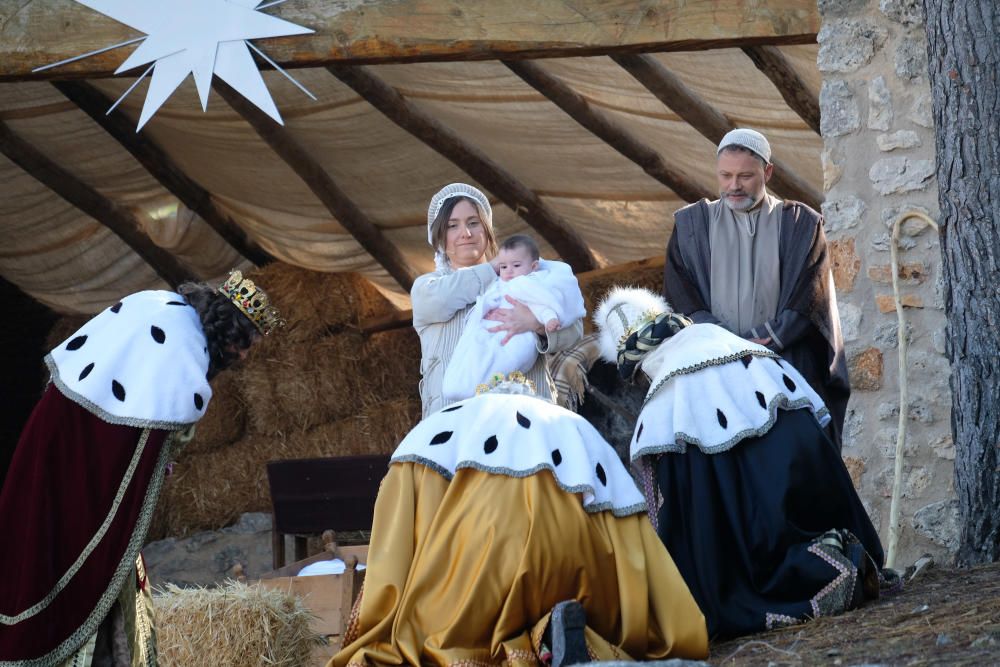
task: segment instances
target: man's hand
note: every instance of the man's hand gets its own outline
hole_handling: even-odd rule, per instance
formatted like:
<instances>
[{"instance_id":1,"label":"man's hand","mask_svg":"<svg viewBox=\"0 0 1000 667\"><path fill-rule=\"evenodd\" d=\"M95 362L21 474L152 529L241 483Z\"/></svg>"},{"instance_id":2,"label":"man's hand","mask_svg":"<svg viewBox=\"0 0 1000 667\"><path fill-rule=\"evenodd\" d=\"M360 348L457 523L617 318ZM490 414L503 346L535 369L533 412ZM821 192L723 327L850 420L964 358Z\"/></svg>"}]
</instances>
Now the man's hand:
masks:
<instances>
[{"instance_id":1,"label":"man's hand","mask_svg":"<svg viewBox=\"0 0 1000 667\"><path fill-rule=\"evenodd\" d=\"M753 338L747 339L751 342L766 346L770 345L772 341L770 337L764 338Z\"/></svg>"},{"instance_id":2,"label":"man's hand","mask_svg":"<svg viewBox=\"0 0 1000 667\"><path fill-rule=\"evenodd\" d=\"M495 309L484 316L484 319L500 322L498 326L489 329L490 333L505 331L506 335L501 342L503 346L515 335L526 332L533 332L539 334L545 334L545 328L535 317L529 308L519 301L508 295L504 298L512 304L512 308Z\"/></svg>"}]
</instances>

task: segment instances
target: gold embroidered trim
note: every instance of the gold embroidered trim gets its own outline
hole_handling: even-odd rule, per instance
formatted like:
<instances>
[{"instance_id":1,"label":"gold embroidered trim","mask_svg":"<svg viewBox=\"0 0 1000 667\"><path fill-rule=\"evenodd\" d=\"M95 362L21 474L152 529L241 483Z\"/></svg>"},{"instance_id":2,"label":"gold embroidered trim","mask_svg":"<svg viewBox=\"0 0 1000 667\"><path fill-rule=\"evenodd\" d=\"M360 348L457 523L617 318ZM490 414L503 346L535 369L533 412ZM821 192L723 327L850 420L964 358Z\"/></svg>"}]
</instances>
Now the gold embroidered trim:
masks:
<instances>
[{"instance_id":1,"label":"gold embroidered trim","mask_svg":"<svg viewBox=\"0 0 1000 667\"><path fill-rule=\"evenodd\" d=\"M14 661L0 662L0 667L48 667L72 655L89 636L95 635L100 624L117 598L126 577L134 567L148 530L163 481L165 468L172 454L172 436L164 442L154 468L137 523L123 556L111 578L108 586L83 624L55 649L47 654L36 658ZM143 443L148 436L148 429L142 433Z\"/></svg>"},{"instance_id":2,"label":"gold embroidered trim","mask_svg":"<svg viewBox=\"0 0 1000 667\"><path fill-rule=\"evenodd\" d=\"M149 429L145 429L140 438L128 467L123 477L108 513L103 522L76 560L42 600L16 615L12 616L0 614L0 623L7 625L13 625L32 617L43 611L68 584L97 546L107 532L116 515L126 491L132 479L148 440Z\"/></svg>"}]
</instances>

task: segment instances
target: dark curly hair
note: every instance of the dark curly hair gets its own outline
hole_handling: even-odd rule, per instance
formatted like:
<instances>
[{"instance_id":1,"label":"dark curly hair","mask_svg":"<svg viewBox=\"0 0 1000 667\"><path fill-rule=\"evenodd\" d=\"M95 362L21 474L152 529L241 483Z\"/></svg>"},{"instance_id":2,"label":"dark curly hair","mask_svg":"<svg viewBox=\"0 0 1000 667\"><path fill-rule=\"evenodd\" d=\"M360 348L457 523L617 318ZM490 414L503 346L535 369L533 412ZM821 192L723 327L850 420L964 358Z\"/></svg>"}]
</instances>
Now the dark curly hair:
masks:
<instances>
[{"instance_id":1,"label":"dark curly hair","mask_svg":"<svg viewBox=\"0 0 1000 667\"><path fill-rule=\"evenodd\" d=\"M214 286L203 283L186 282L178 286L176 291L183 296L198 314L207 343L209 356L209 367L207 375L209 379L232 365L240 359L241 352L248 349L261 335L256 326L223 294Z\"/></svg>"}]
</instances>

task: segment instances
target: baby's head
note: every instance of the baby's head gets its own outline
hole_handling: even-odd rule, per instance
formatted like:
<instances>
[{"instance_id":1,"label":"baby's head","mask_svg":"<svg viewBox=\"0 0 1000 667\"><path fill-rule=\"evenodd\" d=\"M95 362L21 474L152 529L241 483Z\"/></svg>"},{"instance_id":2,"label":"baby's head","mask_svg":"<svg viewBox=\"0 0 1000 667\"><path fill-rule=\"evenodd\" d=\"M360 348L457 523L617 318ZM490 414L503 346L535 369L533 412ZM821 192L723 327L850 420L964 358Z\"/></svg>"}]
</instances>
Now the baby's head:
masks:
<instances>
[{"instance_id":1,"label":"baby's head","mask_svg":"<svg viewBox=\"0 0 1000 667\"><path fill-rule=\"evenodd\" d=\"M537 269L539 265L539 252L538 247L534 240L528 236L519 234L507 238L500 245L496 259L500 280L508 281L515 277L529 274Z\"/></svg>"}]
</instances>

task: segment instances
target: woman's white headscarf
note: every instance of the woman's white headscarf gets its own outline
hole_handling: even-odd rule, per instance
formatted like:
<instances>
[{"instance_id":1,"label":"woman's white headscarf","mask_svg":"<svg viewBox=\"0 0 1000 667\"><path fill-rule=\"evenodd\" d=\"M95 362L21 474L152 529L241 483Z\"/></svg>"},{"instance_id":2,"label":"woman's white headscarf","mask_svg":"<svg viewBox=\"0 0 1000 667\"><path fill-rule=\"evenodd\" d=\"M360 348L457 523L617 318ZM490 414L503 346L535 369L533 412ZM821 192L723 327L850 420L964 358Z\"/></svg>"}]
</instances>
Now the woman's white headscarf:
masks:
<instances>
[{"instance_id":1,"label":"woman's white headscarf","mask_svg":"<svg viewBox=\"0 0 1000 667\"><path fill-rule=\"evenodd\" d=\"M488 199L482 191L470 185L462 183L453 183L444 187L433 196L428 208L427 225L428 243L435 249L435 266L437 270L442 271L450 270L450 263L445 252L445 248L435 247L432 231L432 224L443 206L448 200L457 197L468 197L477 203L485 216L483 223L492 230L492 210Z\"/></svg>"}]
</instances>

